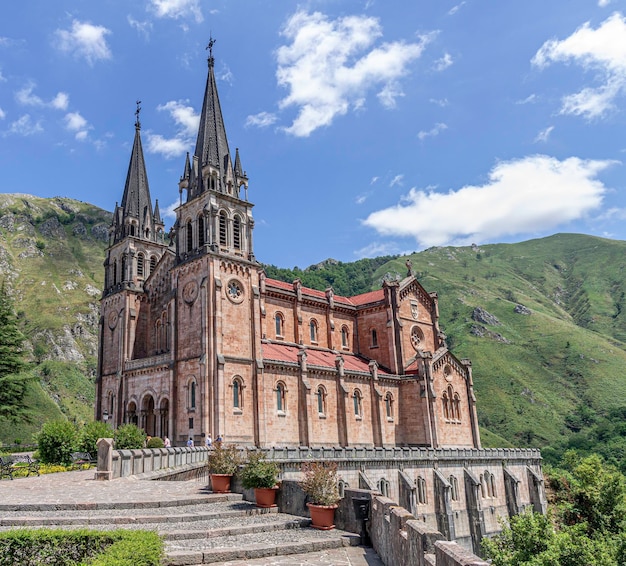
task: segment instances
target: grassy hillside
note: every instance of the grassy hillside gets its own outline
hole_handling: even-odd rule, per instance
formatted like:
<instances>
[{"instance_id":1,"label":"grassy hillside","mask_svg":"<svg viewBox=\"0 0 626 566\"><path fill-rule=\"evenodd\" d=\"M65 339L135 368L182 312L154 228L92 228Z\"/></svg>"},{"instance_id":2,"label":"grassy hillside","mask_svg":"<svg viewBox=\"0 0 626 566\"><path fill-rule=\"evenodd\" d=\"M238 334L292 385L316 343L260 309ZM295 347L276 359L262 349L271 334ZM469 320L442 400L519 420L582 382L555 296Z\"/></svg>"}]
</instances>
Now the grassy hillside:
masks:
<instances>
[{"instance_id":1,"label":"grassy hillside","mask_svg":"<svg viewBox=\"0 0 626 566\"><path fill-rule=\"evenodd\" d=\"M110 214L89 204L65 198L44 199L26 195L0 194L0 274L9 282L22 330L27 338L26 348L33 363L32 370L37 378L29 393L27 402L31 410L31 422L18 424L0 421L0 442L12 442L17 439L30 443L32 434L47 420L63 416L83 423L92 418L97 345L98 301L102 290L104 252L111 218Z\"/></svg>"}]
</instances>

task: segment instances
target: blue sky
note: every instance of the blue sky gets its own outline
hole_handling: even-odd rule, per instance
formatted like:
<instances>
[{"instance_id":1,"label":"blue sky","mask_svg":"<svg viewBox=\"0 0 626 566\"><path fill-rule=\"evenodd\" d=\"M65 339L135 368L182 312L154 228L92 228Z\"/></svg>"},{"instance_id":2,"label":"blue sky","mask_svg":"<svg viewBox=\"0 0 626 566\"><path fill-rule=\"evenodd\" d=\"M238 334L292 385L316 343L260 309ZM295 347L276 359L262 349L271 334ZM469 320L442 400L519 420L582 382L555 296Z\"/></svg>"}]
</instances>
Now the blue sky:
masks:
<instances>
[{"instance_id":1,"label":"blue sky","mask_svg":"<svg viewBox=\"0 0 626 566\"><path fill-rule=\"evenodd\" d=\"M559 232L578 232L626 240L626 139L626 0L527 0L523 2L472 0L314 0L298 3L285 0L54 0L5 1L0 9L0 192L73 197L110 210L121 199L134 132L135 101L141 100L142 137L152 198L159 200L162 212L176 204L186 150L192 153L207 71L205 47L212 33L219 92L232 153L237 146L250 181L249 199L255 203L255 254L260 261L286 267L304 267L330 257L344 261L446 245L518 241Z\"/></svg>"}]
</instances>

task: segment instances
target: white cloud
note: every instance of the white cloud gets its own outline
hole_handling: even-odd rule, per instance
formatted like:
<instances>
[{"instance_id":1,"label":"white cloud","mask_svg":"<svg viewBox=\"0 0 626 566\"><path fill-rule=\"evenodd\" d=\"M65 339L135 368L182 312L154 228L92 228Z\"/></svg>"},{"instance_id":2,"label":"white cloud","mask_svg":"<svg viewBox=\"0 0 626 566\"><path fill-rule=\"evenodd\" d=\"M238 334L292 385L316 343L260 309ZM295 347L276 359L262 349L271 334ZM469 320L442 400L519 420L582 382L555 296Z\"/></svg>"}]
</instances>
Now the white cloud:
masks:
<instances>
[{"instance_id":1,"label":"white cloud","mask_svg":"<svg viewBox=\"0 0 626 566\"><path fill-rule=\"evenodd\" d=\"M14 134L24 136L29 136L43 131L40 121L34 122L29 114L24 114L17 120L11 123L8 130L3 134L4 136Z\"/></svg>"},{"instance_id":2,"label":"white cloud","mask_svg":"<svg viewBox=\"0 0 626 566\"><path fill-rule=\"evenodd\" d=\"M169 218L173 220L177 219L176 218L176 209L180 206L180 202L177 200L168 205L164 210L162 208L161 213L163 217L164 218Z\"/></svg>"},{"instance_id":3,"label":"white cloud","mask_svg":"<svg viewBox=\"0 0 626 566\"><path fill-rule=\"evenodd\" d=\"M537 155L497 164L490 173L488 182L481 186L468 186L446 193L413 189L395 206L371 213L364 223L382 235L412 237L423 247L482 242L509 235L531 233L553 229L558 225L581 218L601 205L606 188L596 177L614 161L584 160L574 157L562 161L545 155Z\"/></svg>"},{"instance_id":4,"label":"white cloud","mask_svg":"<svg viewBox=\"0 0 626 566\"><path fill-rule=\"evenodd\" d=\"M136 30L144 39L148 40L153 27L151 21L141 21L135 20L131 15L127 15L127 20L130 26Z\"/></svg>"},{"instance_id":5,"label":"white cloud","mask_svg":"<svg viewBox=\"0 0 626 566\"><path fill-rule=\"evenodd\" d=\"M422 131L418 132L417 137L422 141L428 137L433 137L438 135L449 127L444 123L436 123L432 129L428 131Z\"/></svg>"},{"instance_id":6,"label":"white cloud","mask_svg":"<svg viewBox=\"0 0 626 566\"><path fill-rule=\"evenodd\" d=\"M0 107L0 119L5 119L6 115L5 111Z\"/></svg>"},{"instance_id":7,"label":"white cloud","mask_svg":"<svg viewBox=\"0 0 626 566\"><path fill-rule=\"evenodd\" d=\"M395 243L381 242L374 242L354 252L355 256L359 258L370 257L377 257L385 255L393 255L398 254L398 248Z\"/></svg>"},{"instance_id":8,"label":"white cloud","mask_svg":"<svg viewBox=\"0 0 626 566\"><path fill-rule=\"evenodd\" d=\"M200 116L194 112L193 107L187 105L188 100L170 101L163 105L158 106L156 110L168 112L178 128L174 137L167 138L159 134L155 134L151 132L147 132L147 148L149 152L162 154L165 158L173 158L184 154L193 143L193 137L198 131L199 120Z\"/></svg>"},{"instance_id":9,"label":"white cloud","mask_svg":"<svg viewBox=\"0 0 626 566\"><path fill-rule=\"evenodd\" d=\"M1 70L0 71L0 82L7 82L7 81L6 77L4 77Z\"/></svg>"},{"instance_id":10,"label":"white cloud","mask_svg":"<svg viewBox=\"0 0 626 566\"><path fill-rule=\"evenodd\" d=\"M611 0L598 0L598 6L600 7L604 7L608 6L611 2Z\"/></svg>"},{"instance_id":11,"label":"white cloud","mask_svg":"<svg viewBox=\"0 0 626 566\"><path fill-rule=\"evenodd\" d=\"M187 105L189 101L187 100L183 100L179 101L170 101L163 105L159 105L157 108L158 111L167 111L181 129L180 134L186 136L194 136L198 131L200 115L194 112L193 107Z\"/></svg>"},{"instance_id":12,"label":"white cloud","mask_svg":"<svg viewBox=\"0 0 626 566\"><path fill-rule=\"evenodd\" d=\"M358 205L362 204L366 201L370 194L371 193L365 193L360 195L355 198L355 203Z\"/></svg>"},{"instance_id":13,"label":"white cloud","mask_svg":"<svg viewBox=\"0 0 626 566\"><path fill-rule=\"evenodd\" d=\"M445 53L443 57L435 61L435 65L434 67L436 71L442 71L446 69L452 65L453 61L452 57L449 53Z\"/></svg>"},{"instance_id":14,"label":"white cloud","mask_svg":"<svg viewBox=\"0 0 626 566\"><path fill-rule=\"evenodd\" d=\"M65 114L65 125L67 130L74 133L77 140L84 141L88 138L88 132L92 127L82 115L77 112Z\"/></svg>"},{"instance_id":15,"label":"white cloud","mask_svg":"<svg viewBox=\"0 0 626 566\"><path fill-rule=\"evenodd\" d=\"M615 99L626 92L626 43L623 39L626 35L626 20L620 13L615 13L603 22L597 29L592 29L588 21L567 38L561 41L554 39L545 42L532 59L532 64L542 69L553 63L559 62L564 63L575 62L587 71L595 71L594 75L604 83L596 87L586 87L579 92L564 96L560 113L567 114L580 115L590 119L600 117L613 108Z\"/></svg>"},{"instance_id":16,"label":"white cloud","mask_svg":"<svg viewBox=\"0 0 626 566\"><path fill-rule=\"evenodd\" d=\"M51 101L47 102L42 99L33 93L35 86L32 82L27 84L24 88L16 92L15 97L18 103L25 106L46 107L62 110L66 110L69 103L69 94L60 91Z\"/></svg>"},{"instance_id":17,"label":"white cloud","mask_svg":"<svg viewBox=\"0 0 626 566\"><path fill-rule=\"evenodd\" d=\"M436 99L432 98L428 101L439 106L443 108L443 107L447 107L449 104L449 102L447 98L440 99Z\"/></svg>"},{"instance_id":18,"label":"white cloud","mask_svg":"<svg viewBox=\"0 0 626 566\"><path fill-rule=\"evenodd\" d=\"M516 104L521 105L537 102L537 97L534 93L523 99L516 101Z\"/></svg>"},{"instance_id":19,"label":"white cloud","mask_svg":"<svg viewBox=\"0 0 626 566\"><path fill-rule=\"evenodd\" d=\"M232 86L234 78L233 74L228 66L224 64L221 70L217 75L218 80L222 81Z\"/></svg>"},{"instance_id":20,"label":"white cloud","mask_svg":"<svg viewBox=\"0 0 626 566\"><path fill-rule=\"evenodd\" d=\"M455 14L460 10L462 6L466 4L465 0L464 2L463 0L460 4L456 5L448 11L448 15L453 15Z\"/></svg>"},{"instance_id":21,"label":"white cloud","mask_svg":"<svg viewBox=\"0 0 626 566\"><path fill-rule=\"evenodd\" d=\"M336 116L346 114L348 110L362 108L367 92L377 88L380 101L388 107L392 107L397 97L403 95L397 81L407 73L409 64L420 56L431 36L422 36L417 43L393 42L373 47L373 43L383 35L378 19L372 17L358 16L348 16L332 20L320 12L310 13L299 10L286 23L281 33L291 43L281 46L276 52L278 67L276 74L279 85L286 87L289 92L279 103L280 110L294 106L298 113L292 124L284 131L305 138L318 128L330 125Z\"/></svg>"},{"instance_id":22,"label":"white cloud","mask_svg":"<svg viewBox=\"0 0 626 566\"><path fill-rule=\"evenodd\" d=\"M110 30L102 26L94 25L88 22L81 22L75 19L72 23L71 30L56 30L55 34L58 40L57 47L62 51L70 53L77 57L84 57L90 65L99 60L110 59L112 55L106 41L106 35L111 34Z\"/></svg>"},{"instance_id":23,"label":"white cloud","mask_svg":"<svg viewBox=\"0 0 626 566\"><path fill-rule=\"evenodd\" d=\"M375 176L371 178L370 185L372 185L376 183L379 179L379 176Z\"/></svg>"},{"instance_id":24,"label":"white cloud","mask_svg":"<svg viewBox=\"0 0 626 566\"><path fill-rule=\"evenodd\" d=\"M276 115L271 113L265 112L261 112L255 115L251 115L247 116L245 124L246 128L250 126L263 128L271 125L275 123L277 119Z\"/></svg>"},{"instance_id":25,"label":"white cloud","mask_svg":"<svg viewBox=\"0 0 626 566\"><path fill-rule=\"evenodd\" d=\"M551 133L554 129L554 126L550 126L540 131L537 135L534 140L534 142L543 142L543 143L547 142Z\"/></svg>"},{"instance_id":26,"label":"white cloud","mask_svg":"<svg viewBox=\"0 0 626 566\"><path fill-rule=\"evenodd\" d=\"M157 17L162 18L169 18L176 19L193 17L197 23L202 23L203 17L199 0L151 0L150 7Z\"/></svg>"},{"instance_id":27,"label":"white cloud","mask_svg":"<svg viewBox=\"0 0 626 566\"><path fill-rule=\"evenodd\" d=\"M400 186L403 184L404 174L397 174L391 181L389 185L390 189L397 185Z\"/></svg>"}]
</instances>

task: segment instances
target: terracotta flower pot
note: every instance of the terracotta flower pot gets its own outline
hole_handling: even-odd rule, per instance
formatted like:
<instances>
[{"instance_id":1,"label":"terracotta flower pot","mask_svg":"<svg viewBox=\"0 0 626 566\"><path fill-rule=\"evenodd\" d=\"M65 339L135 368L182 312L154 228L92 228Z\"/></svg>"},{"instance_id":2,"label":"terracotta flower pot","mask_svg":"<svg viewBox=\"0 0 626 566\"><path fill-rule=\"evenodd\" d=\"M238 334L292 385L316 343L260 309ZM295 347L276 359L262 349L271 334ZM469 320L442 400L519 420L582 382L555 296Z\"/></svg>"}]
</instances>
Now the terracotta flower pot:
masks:
<instances>
[{"instance_id":1,"label":"terracotta flower pot","mask_svg":"<svg viewBox=\"0 0 626 566\"><path fill-rule=\"evenodd\" d=\"M276 499L277 488L255 488L254 490L255 494L256 506L262 508L269 508L276 507L275 499Z\"/></svg>"},{"instance_id":2,"label":"terracotta flower pot","mask_svg":"<svg viewBox=\"0 0 626 566\"><path fill-rule=\"evenodd\" d=\"M334 519L335 510L339 505L315 505L311 503L307 503L310 513L312 521L311 527L322 530L329 530L335 528Z\"/></svg>"},{"instance_id":3,"label":"terracotta flower pot","mask_svg":"<svg viewBox=\"0 0 626 566\"><path fill-rule=\"evenodd\" d=\"M230 474L211 474L211 485L213 493L230 493L230 486L231 480L233 476Z\"/></svg>"}]
</instances>

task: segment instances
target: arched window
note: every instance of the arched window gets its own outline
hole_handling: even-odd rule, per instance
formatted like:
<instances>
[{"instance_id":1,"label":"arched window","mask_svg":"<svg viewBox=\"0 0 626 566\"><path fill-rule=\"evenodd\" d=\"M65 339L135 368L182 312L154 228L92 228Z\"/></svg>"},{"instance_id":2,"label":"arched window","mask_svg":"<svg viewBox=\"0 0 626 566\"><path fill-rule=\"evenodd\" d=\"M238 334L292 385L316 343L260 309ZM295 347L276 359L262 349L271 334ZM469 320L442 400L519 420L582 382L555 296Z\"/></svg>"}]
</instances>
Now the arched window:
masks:
<instances>
[{"instance_id":1,"label":"arched window","mask_svg":"<svg viewBox=\"0 0 626 566\"><path fill-rule=\"evenodd\" d=\"M150 273L153 273L155 269L157 263L157 259L156 256L152 256L150 260Z\"/></svg>"},{"instance_id":2,"label":"arched window","mask_svg":"<svg viewBox=\"0 0 626 566\"><path fill-rule=\"evenodd\" d=\"M387 392L386 396L385 397L385 403L386 415L388 419L393 419L393 397L391 393L392 392Z\"/></svg>"},{"instance_id":3,"label":"arched window","mask_svg":"<svg viewBox=\"0 0 626 566\"><path fill-rule=\"evenodd\" d=\"M326 392L323 386L319 386L316 393L317 398L318 412L320 415L324 415L326 412Z\"/></svg>"},{"instance_id":4,"label":"arched window","mask_svg":"<svg viewBox=\"0 0 626 566\"><path fill-rule=\"evenodd\" d=\"M186 227L186 238L187 242L185 243L187 244L186 249L187 252L191 252L193 248L193 228L191 220L188 220Z\"/></svg>"},{"instance_id":5,"label":"arched window","mask_svg":"<svg viewBox=\"0 0 626 566\"><path fill-rule=\"evenodd\" d=\"M137 257L137 275L141 277L145 276L144 275L144 263L145 259L143 253L139 253Z\"/></svg>"},{"instance_id":6,"label":"arched window","mask_svg":"<svg viewBox=\"0 0 626 566\"><path fill-rule=\"evenodd\" d=\"M157 352L161 352L162 350L162 345L161 340L162 342L161 325L161 321L157 320L155 325L155 329L156 345Z\"/></svg>"},{"instance_id":7,"label":"arched window","mask_svg":"<svg viewBox=\"0 0 626 566\"><path fill-rule=\"evenodd\" d=\"M127 277L126 260L126 256L122 257L121 270L121 281L126 281Z\"/></svg>"},{"instance_id":8,"label":"arched window","mask_svg":"<svg viewBox=\"0 0 626 566\"><path fill-rule=\"evenodd\" d=\"M462 420L461 419L460 412L460 399L459 395L455 393L454 395L453 402L453 407L454 419L458 421Z\"/></svg>"},{"instance_id":9,"label":"arched window","mask_svg":"<svg viewBox=\"0 0 626 566\"><path fill-rule=\"evenodd\" d=\"M204 217L205 216L201 215L198 218L198 247L202 248L205 244L205 226Z\"/></svg>"},{"instance_id":10,"label":"arched window","mask_svg":"<svg viewBox=\"0 0 626 566\"><path fill-rule=\"evenodd\" d=\"M481 490L483 494L483 497L495 497L496 495L495 476L486 470L481 477Z\"/></svg>"},{"instance_id":11,"label":"arched window","mask_svg":"<svg viewBox=\"0 0 626 566\"><path fill-rule=\"evenodd\" d=\"M117 260L114 260L113 265L113 283L114 285L118 283L118 275L117 264Z\"/></svg>"},{"instance_id":12,"label":"arched window","mask_svg":"<svg viewBox=\"0 0 626 566\"><path fill-rule=\"evenodd\" d=\"M232 382L233 398L233 408L238 409L243 409L243 384L241 378L235 377Z\"/></svg>"},{"instance_id":13,"label":"arched window","mask_svg":"<svg viewBox=\"0 0 626 566\"><path fill-rule=\"evenodd\" d=\"M313 319L311 319L310 324L310 339L312 343L316 343L318 339L318 329L317 322Z\"/></svg>"},{"instance_id":14,"label":"arched window","mask_svg":"<svg viewBox=\"0 0 626 566\"><path fill-rule=\"evenodd\" d=\"M189 408L191 409L195 409L196 407L196 384L195 380L190 381L189 392Z\"/></svg>"},{"instance_id":15,"label":"arched window","mask_svg":"<svg viewBox=\"0 0 626 566\"><path fill-rule=\"evenodd\" d=\"M479 478L480 484L481 497L484 498L486 497L485 478L483 474L481 474Z\"/></svg>"},{"instance_id":16,"label":"arched window","mask_svg":"<svg viewBox=\"0 0 626 566\"><path fill-rule=\"evenodd\" d=\"M219 215L219 240L221 246L227 246L228 242L227 235L227 215L223 210Z\"/></svg>"},{"instance_id":17,"label":"arched window","mask_svg":"<svg viewBox=\"0 0 626 566\"><path fill-rule=\"evenodd\" d=\"M496 489L495 476L492 474L490 474L490 483L491 495L492 497L496 497L497 496Z\"/></svg>"},{"instance_id":18,"label":"arched window","mask_svg":"<svg viewBox=\"0 0 626 566\"><path fill-rule=\"evenodd\" d=\"M389 487L389 483L385 478L381 478L378 483L378 489L381 494L385 497L389 497L389 491L390 493Z\"/></svg>"},{"instance_id":19,"label":"arched window","mask_svg":"<svg viewBox=\"0 0 626 566\"><path fill-rule=\"evenodd\" d=\"M353 394L354 412L354 413L356 417L362 417L362 396L361 392L357 389L355 389Z\"/></svg>"},{"instance_id":20,"label":"arched window","mask_svg":"<svg viewBox=\"0 0 626 566\"><path fill-rule=\"evenodd\" d=\"M417 504L427 504L427 496L426 481L423 477L419 476L416 481L417 487Z\"/></svg>"},{"instance_id":21,"label":"arched window","mask_svg":"<svg viewBox=\"0 0 626 566\"><path fill-rule=\"evenodd\" d=\"M449 420L450 418L450 402L449 397L447 391L444 391L443 395L442 396L442 402L444 418L445 420Z\"/></svg>"},{"instance_id":22,"label":"arched window","mask_svg":"<svg viewBox=\"0 0 626 566\"><path fill-rule=\"evenodd\" d=\"M239 216L235 216L233 223L233 247L237 250L241 250L241 221Z\"/></svg>"},{"instance_id":23,"label":"arched window","mask_svg":"<svg viewBox=\"0 0 626 566\"><path fill-rule=\"evenodd\" d=\"M371 329L371 347L376 348L374 347L378 347L378 342L377 333L376 329Z\"/></svg>"},{"instance_id":24,"label":"arched window","mask_svg":"<svg viewBox=\"0 0 626 566\"><path fill-rule=\"evenodd\" d=\"M283 317L281 313L276 313L275 318L275 327L276 337L280 337L284 336L284 321Z\"/></svg>"},{"instance_id":25,"label":"arched window","mask_svg":"<svg viewBox=\"0 0 626 566\"><path fill-rule=\"evenodd\" d=\"M130 236L135 236L135 225L131 223L130 226Z\"/></svg>"},{"instance_id":26,"label":"arched window","mask_svg":"<svg viewBox=\"0 0 626 566\"><path fill-rule=\"evenodd\" d=\"M348 348L349 332L347 327L343 326L341 329L341 333L342 347L344 348Z\"/></svg>"},{"instance_id":27,"label":"arched window","mask_svg":"<svg viewBox=\"0 0 626 566\"><path fill-rule=\"evenodd\" d=\"M453 475L452 474L449 478L449 482L451 487L451 498L454 502L459 500L458 486L458 482L457 478Z\"/></svg>"},{"instance_id":28,"label":"arched window","mask_svg":"<svg viewBox=\"0 0 626 566\"><path fill-rule=\"evenodd\" d=\"M286 403L285 392L286 392L284 383L278 382L276 386L276 401L277 411L282 412L286 412Z\"/></svg>"}]
</instances>

